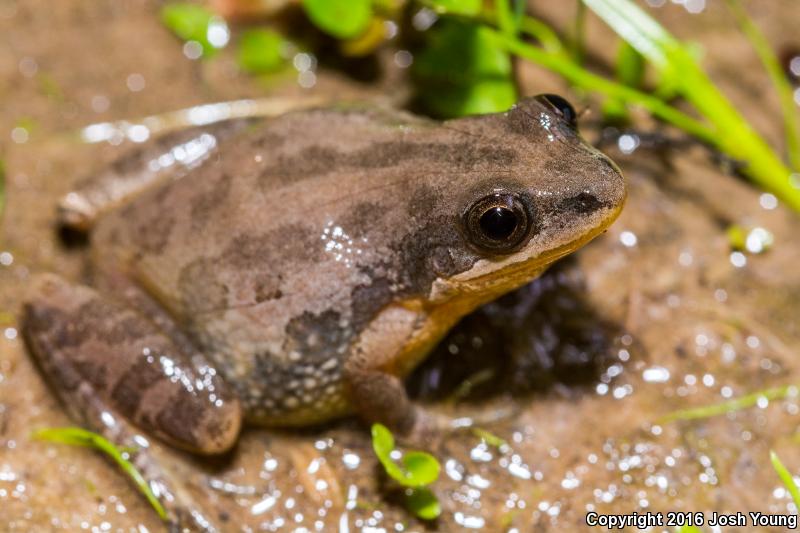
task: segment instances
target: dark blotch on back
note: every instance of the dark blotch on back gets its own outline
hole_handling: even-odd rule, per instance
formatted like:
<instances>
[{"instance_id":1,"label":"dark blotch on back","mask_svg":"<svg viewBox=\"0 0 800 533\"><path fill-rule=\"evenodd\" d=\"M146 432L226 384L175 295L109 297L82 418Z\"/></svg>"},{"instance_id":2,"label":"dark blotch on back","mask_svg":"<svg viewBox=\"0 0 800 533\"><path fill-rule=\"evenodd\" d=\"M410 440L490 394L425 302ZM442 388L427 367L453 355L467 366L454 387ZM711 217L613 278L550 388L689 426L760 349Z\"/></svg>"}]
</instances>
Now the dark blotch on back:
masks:
<instances>
[{"instance_id":1,"label":"dark blotch on back","mask_svg":"<svg viewBox=\"0 0 800 533\"><path fill-rule=\"evenodd\" d=\"M268 166L268 175L262 176L262 182L276 176L288 179L295 179L324 175L330 172L351 168L364 168L369 169L388 168L415 161L420 161L438 163L456 171L469 171L479 165L495 168L508 168L516 159L515 151L493 146L477 146L466 143L420 143L396 141L378 143L366 148L350 152L343 152L324 146L316 146L310 147L295 155L282 158L273 166Z\"/></svg>"},{"instance_id":2,"label":"dark blotch on back","mask_svg":"<svg viewBox=\"0 0 800 533\"><path fill-rule=\"evenodd\" d=\"M321 250L310 229L294 224L279 227L263 234L243 234L233 237L229 245L219 255L195 259L184 267L179 276L178 285L186 315L227 308L230 294L252 294L256 303L271 299L277 299L283 296L281 272L285 272L287 268L295 269L304 264L319 260ZM236 272L237 287L229 286L225 278L232 272Z\"/></svg>"}]
</instances>

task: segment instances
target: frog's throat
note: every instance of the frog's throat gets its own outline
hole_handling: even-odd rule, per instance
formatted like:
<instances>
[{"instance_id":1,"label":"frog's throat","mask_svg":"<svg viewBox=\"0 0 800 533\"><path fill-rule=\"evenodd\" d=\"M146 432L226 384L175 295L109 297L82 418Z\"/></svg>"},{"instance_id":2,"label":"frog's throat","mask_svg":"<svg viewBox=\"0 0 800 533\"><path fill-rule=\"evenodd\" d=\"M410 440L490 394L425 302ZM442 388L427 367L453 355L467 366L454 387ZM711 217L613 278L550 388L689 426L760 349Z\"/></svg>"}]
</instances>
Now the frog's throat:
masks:
<instances>
[{"instance_id":1,"label":"frog's throat","mask_svg":"<svg viewBox=\"0 0 800 533\"><path fill-rule=\"evenodd\" d=\"M438 278L434 283L428 298L428 304L437 307L442 306L454 308L465 314L477 307L525 284L539 276L550 264L580 248L605 231L616 220L622 209L622 203L616 206L598 211L593 216L594 220L587 220L587 226L593 228L575 238L543 251L535 249L506 260L506 264L482 260L478 261L471 269L447 279Z\"/></svg>"}]
</instances>

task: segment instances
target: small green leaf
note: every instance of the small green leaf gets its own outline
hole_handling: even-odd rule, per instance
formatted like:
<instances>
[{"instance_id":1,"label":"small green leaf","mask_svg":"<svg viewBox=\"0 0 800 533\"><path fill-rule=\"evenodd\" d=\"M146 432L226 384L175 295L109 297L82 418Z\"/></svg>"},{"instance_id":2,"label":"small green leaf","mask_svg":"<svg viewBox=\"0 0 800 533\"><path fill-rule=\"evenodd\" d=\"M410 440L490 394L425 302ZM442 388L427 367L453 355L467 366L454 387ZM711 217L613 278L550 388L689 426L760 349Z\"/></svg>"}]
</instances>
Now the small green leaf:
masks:
<instances>
[{"instance_id":1,"label":"small green leaf","mask_svg":"<svg viewBox=\"0 0 800 533\"><path fill-rule=\"evenodd\" d=\"M482 6L481 0L430 0L423 3L438 13L443 14L452 14L468 16L474 16L480 14Z\"/></svg>"},{"instance_id":2,"label":"small green leaf","mask_svg":"<svg viewBox=\"0 0 800 533\"><path fill-rule=\"evenodd\" d=\"M166 521L168 517L164 508L142 475L130 461L124 457L123 452L112 443L99 434L77 427L64 427L62 428L43 428L34 432L31 438L76 446L90 447L99 450L109 457L128 475L156 512L161 519Z\"/></svg>"},{"instance_id":3,"label":"small green leaf","mask_svg":"<svg viewBox=\"0 0 800 533\"><path fill-rule=\"evenodd\" d=\"M418 488L410 491L406 497L406 505L407 509L423 520L435 520L441 513L441 504L433 492L426 488Z\"/></svg>"},{"instance_id":4,"label":"small green leaf","mask_svg":"<svg viewBox=\"0 0 800 533\"><path fill-rule=\"evenodd\" d=\"M161 8L161 19L163 24L182 40L187 41L194 41L200 44L205 57L211 57L218 49L208 40L209 28L213 21L218 19L211 11L197 4L181 3L168 3Z\"/></svg>"},{"instance_id":5,"label":"small green leaf","mask_svg":"<svg viewBox=\"0 0 800 533\"><path fill-rule=\"evenodd\" d=\"M282 50L287 42L281 35L276 32L266 29L252 29L242 33L239 43L238 62L242 69L253 74L260 74L273 72L280 69L285 63L285 59L282 54Z\"/></svg>"},{"instance_id":6,"label":"small green leaf","mask_svg":"<svg viewBox=\"0 0 800 533\"><path fill-rule=\"evenodd\" d=\"M380 460L384 458L389 459L389 454L393 451L395 444L394 437L388 428L381 424L377 423L372 425L371 429L373 449Z\"/></svg>"},{"instance_id":7,"label":"small green leaf","mask_svg":"<svg viewBox=\"0 0 800 533\"><path fill-rule=\"evenodd\" d=\"M426 33L427 45L417 54L413 67L413 74L419 86L418 95L423 105L432 113L444 117L449 117L505 111L513 105L517 98L516 89L513 81L511 60L507 52L501 49L492 32L489 28L476 23L447 17Z\"/></svg>"},{"instance_id":8,"label":"small green leaf","mask_svg":"<svg viewBox=\"0 0 800 533\"><path fill-rule=\"evenodd\" d=\"M370 0L303 0L303 6L310 20L321 30L339 39L351 39L357 37L366 30L372 16L372 10Z\"/></svg>"},{"instance_id":9,"label":"small green leaf","mask_svg":"<svg viewBox=\"0 0 800 533\"><path fill-rule=\"evenodd\" d=\"M395 445L394 437L388 429L381 424L374 424L371 428L373 449L387 474L401 485L407 487L420 487L430 484L438 478L440 471L439 462L430 454L420 451L409 451L402 457L403 469L390 457Z\"/></svg>"},{"instance_id":10,"label":"small green leaf","mask_svg":"<svg viewBox=\"0 0 800 533\"><path fill-rule=\"evenodd\" d=\"M402 461L407 471L406 478L406 485L418 487L428 485L438 479L440 468L439 462L431 455L425 452L419 451L409 451L403 457Z\"/></svg>"}]
</instances>

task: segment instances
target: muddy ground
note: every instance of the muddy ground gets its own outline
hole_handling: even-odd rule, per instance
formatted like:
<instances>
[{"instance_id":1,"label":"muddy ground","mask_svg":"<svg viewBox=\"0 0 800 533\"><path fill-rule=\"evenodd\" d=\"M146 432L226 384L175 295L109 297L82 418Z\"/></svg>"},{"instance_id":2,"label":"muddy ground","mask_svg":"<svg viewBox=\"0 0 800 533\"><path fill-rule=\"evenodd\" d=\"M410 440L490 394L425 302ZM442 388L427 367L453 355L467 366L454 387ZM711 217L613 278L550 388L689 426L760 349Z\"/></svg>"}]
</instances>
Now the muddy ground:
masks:
<instances>
[{"instance_id":1,"label":"muddy ground","mask_svg":"<svg viewBox=\"0 0 800 533\"><path fill-rule=\"evenodd\" d=\"M620 219L609 231L535 285L469 319L411 379L410 388L436 408L458 414L514 405L516 416L487 428L508 443L497 449L468 432L451 435L435 451L444 469L435 489L445 509L437 522L425 525L411 517L387 488L371 452L367 429L354 419L305 431L247 430L232 456L210 464L173 452L168 462L197 501L224 531L457 531L583 531L586 512L623 513L651 511L796 512L770 464L768 450L775 450L793 473L800 473L800 405L796 396L723 416L690 422L657 423L658 418L676 409L712 404L758 390L800 382L800 268L799 218L754 188L724 172L704 148L681 142L668 149L639 149L623 155L613 142L604 148L621 166L630 184L630 199ZM157 21L158 2L109 0L1 0L0 13L0 153L7 169L7 206L0 234L0 531L162 531L165 527L117 469L100 455L83 449L30 440L34 428L71 424L26 354L15 318L31 274L51 270L77 281L84 271L85 249L60 242L53 224L54 203L81 176L114 159L126 146L83 145L61 136L89 123L148 115L198 104L253 96L370 92L343 76L320 70L314 89L300 89L292 77L269 89L238 72L230 53L206 65L185 58L178 42ZM743 112L775 143L781 136L778 104L754 54L717 1L697 15L672 2L651 11L677 34L705 45L709 70ZM796 44L800 5L792 0L757 2L756 20L778 48ZM732 257L725 228L732 223L769 229L776 244L765 254ZM519 68L524 93L559 92L575 98L556 79L529 66ZM613 39L599 24L591 24L588 48L600 61L614 56ZM548 20L563 24L570 15L561 2L531 2ZM475 373L489 379L477 386L471 402L458 401L460 383ZM636 127L651 132L655 125L643 119ZM22 124L31 131L27 137L11 130ZM595 142L601 133L590 127L584 133ZM681 140L680 132L662 129L663 135ZM583 123L592 125L592 109Z\"/></svg>"}]
</instances>

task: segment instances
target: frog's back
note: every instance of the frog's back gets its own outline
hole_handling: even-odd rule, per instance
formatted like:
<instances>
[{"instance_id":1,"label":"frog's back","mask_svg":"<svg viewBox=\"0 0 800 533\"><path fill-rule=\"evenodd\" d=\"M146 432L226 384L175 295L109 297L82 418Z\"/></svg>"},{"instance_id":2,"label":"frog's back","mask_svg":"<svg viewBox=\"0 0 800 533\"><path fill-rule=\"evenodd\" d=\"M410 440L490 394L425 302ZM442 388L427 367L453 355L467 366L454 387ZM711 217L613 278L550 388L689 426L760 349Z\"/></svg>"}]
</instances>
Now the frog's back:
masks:
<instances>
[{"instance_id":1,"label":"frog's back","mask_svg":"<svg viewBox=\"0 0 800 533\"><path fill-rule=\"evenodd\" d=\"M110 257L172 313L190 332L231 383L238 385L245 407L279 423L299 423L345 409L340 383L343 361L352 342L378 309L390 301L394 292L408 287L395 267L398 249L413 240L406 237L428 221L417 218L411 206L424 209L437 193L426 185L427 174L453 171L453 164L480 165L481 155L464 162L464 147L427 121L396 111L339 109L302 112L258 123L222 144L209 160L182 178L146 192L124 208L101 219L92 239L100 262ZM281 415L281 406L292 412L290 419ZM304 406L308 412L301 416L296 411Z\"/></svg>"}]
</instances>

